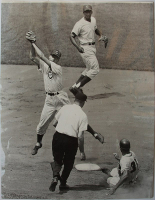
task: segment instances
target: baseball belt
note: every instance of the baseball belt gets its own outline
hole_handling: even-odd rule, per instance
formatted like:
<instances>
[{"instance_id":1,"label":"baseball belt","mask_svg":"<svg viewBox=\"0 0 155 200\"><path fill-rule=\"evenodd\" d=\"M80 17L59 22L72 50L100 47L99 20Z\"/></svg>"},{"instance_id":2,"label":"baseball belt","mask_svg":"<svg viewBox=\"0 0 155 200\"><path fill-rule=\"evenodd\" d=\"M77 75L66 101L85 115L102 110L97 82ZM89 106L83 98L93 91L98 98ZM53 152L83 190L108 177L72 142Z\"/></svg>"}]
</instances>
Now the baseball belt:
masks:
<instances>
[{"instance_id":1,"label":"baseball belt","mask_svg":"<svg viewBox=\"0 0 155 200\"><path fill-rule=\"evenodd\" d=\"M47 92L45 93L51 96L54 96L59 94L59 92L47 93Z\"/></svg>"},{"instance_id":2,"label":"baseball belt","mask_svg":"<svg viewBox=\"0 0 155 200\"><path fill-rule=\"evenodd\" d=\"M93 43L87 43L90 45L95 45L95 42L91 42Z\"/></svg>"},{"instance_id":3,"label":"baseball belt","mask_svg":"<svg viewBox=\"0 0 155 200\"><path fill-rule=\"evenodd\" d=\"M84 45L95 45L95 42L88 42L90 43L81 44Z\"/></svg>"}]
</instances>

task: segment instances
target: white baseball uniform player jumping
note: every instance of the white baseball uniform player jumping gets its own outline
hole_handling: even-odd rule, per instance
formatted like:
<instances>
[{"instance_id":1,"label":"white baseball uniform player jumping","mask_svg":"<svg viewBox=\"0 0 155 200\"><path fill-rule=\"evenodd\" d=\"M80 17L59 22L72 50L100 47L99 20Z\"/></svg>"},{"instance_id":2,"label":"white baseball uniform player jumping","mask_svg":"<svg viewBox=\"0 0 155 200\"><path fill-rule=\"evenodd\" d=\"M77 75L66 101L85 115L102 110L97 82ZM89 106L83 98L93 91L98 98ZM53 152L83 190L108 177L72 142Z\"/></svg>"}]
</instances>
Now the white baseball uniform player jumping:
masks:
<instances>
[{"instance_id":1,"label":"white baseball uniform player jumping","mask_svg":"<svg viewBox=\"0 0 155 200\"><path fill-rule=\"evenodd\" d=\"M130 151L130 142L126 139L122 139L120 142L120 149L122 153L122 157L120 159L117 154L118 153L114 153L115 158L119 161L119 163L118 167L115 168L110 171L109 169L105 168L102 169L102 172L107 174L109 177L107 180L108 185L109 183L110 189L108 195L110 195L114 193L119 186L126 182L130 183L131 182L135 182L136 178L137 180L137 175L139 171L139 166L138 161L134 152Z\"/></svg>"},{"instance_id":2,"label":"white baseball uniform player jumping","mask_svg":"<svg viewBox=\"0 0 155 200\"><path fill-rule=\"evenodd\" d=\"M39 70L43 73L44 85L45 87L46 97L43 109L41 114L40 121L37 127L37 142L35 146L32 151L32 155L33 155L37 154L38 150L38 149L42 147L42 139L51 121L53 120L56 113L62 106L66 104L70 104L70 101L66 92L62 91L63 86L62 85L62 70L61 66L57 64L61 56L61 55L60 51L56 50L52 52L48 59L46 58L40 49L36 46L35 41L35 36L33 32L28 32L26 38L31 42L31 46L30 57L33 62L38 65ZM36 56L36 52L37 54L39 56Z\"/></svg>"},{"instance_id":3,"label":"white baseball uniform player jumping","mask_svg":"<svg viewBox=\"0 0 155 200\"><path fill-rule=\"evenodd\" d=\"M69 90L75 95L77 92L77 87L78 89L82 87L92 79L99 73L99 65L98 61L96 57L95 36L95 32L99 37L100 35L99 41L103 40L103 36L97 27L96 20L95 18L91 16L92 14L92 6L90 5L87 5L83 6L83 11L84 17L77 22L74 26L72 31L71 32L70 39L73 45L76 47L80 54L84 63L86 66L86 68L82 73L80 77L77 81ZM80 45L78 44L77 39L79 40Z\"/></svg>"}]
</instances>

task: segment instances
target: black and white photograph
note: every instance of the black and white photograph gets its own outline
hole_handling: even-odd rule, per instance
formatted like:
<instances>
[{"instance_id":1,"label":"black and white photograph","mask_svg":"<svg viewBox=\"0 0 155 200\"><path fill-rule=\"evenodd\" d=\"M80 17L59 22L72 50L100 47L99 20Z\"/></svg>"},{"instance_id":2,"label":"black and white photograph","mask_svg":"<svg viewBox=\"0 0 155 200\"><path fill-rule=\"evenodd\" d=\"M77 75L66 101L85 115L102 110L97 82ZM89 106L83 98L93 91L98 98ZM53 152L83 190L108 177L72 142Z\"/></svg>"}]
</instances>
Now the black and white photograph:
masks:
<instances>
[{"instance_id":1,"label":"black and white photograph","mask_svg":"<svg viewBox=\"0 0 155 200\"><path fill-rule=\"evenodd\" d=\"M88 200L99 199L150 199L154 197L154 96L154 1L143 1L67 0L1 0L1 141L1 199L49 199L53 200L74 199Z\"/></svg>"}]
</instances>

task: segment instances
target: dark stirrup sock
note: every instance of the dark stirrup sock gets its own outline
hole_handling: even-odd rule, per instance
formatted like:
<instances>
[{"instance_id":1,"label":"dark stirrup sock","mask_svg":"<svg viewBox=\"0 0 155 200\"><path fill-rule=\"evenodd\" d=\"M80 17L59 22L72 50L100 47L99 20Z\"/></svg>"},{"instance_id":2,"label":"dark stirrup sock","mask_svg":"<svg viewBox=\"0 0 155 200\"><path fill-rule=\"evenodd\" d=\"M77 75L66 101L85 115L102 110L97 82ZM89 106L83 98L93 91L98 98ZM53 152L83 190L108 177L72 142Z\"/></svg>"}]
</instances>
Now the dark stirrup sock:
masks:
<instances>
[{"instance_id":1,"label":"dark stirrup sock","mask_svg":"<svg viewBox=\"0 0 155 200\"><path fill-rule=\"evenodd\" d=\"M87 76L84 76L84 77L81 82L80 87L82 87L87 83L92 80Z\"/></svg>"},{"instance_id":2,"label":"dark stirrup sock","mask_svg":"<svg viewBox=\"0 0 155 200\"><path fill-rule=\"evenodd\" d=\"M83 75L82 74L76 82L76 84L77 84L82 81L82 79L86 76Z\"/></svg>"}]
</instances>

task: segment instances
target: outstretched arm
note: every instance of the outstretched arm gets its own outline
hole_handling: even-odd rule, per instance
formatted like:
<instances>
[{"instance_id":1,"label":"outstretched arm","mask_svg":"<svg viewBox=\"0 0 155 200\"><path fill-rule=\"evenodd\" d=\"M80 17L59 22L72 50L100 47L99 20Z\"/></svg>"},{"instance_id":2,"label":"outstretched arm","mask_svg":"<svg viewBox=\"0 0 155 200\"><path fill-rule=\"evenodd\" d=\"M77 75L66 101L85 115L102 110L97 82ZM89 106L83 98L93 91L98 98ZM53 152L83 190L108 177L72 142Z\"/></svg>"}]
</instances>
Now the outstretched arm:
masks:
<instances>
[{"instance_id":1,"label":"outstretched arm","mask_svg":"<svg viewBox=\"0 0 155 200\"><path fill-rule=\"evenodd\" d=\"M92 127L88 124L87 129L88 133L89 132L97 139L102 143L104 143L104 138L101 134L94 131Z\"/></svg>"},{"instance_id":2,"label":"outstretched arm","mask_svg":"<svg viewBox=\"0 0 155 200\"><path fill-rule=\"evenodd\" d=\"M84 49L82 47L78 45L76 41L77 37L77 36L73 31L70 36L70 39L72 43L77 49L80 53L84 53Z\"/></svg>"},{"instance_id":3,"label":"outstretched arm","mask_svg":"<svg viewBox=\"0 0 155 200\"><path fill-rule=\"evenodd\" d=\"M31 42L30 58L33 62L39 66L39 59L36 55L35 49L34 48L32 44Z\"/></svg>"},{"instance_id":4,"label":"outstretched arm","mask_svg":"<svg viewBox=\"0 0 155 200\"><path fill-rule=\"evenodd\" d=\"M120 159L117 153L113 153L114 156L116 160L120 161Z\"/></svg>"},{"instance_id":5,"label":"outstretched arm","mask_svg":"<svg viewBox=\"0 0 155 200\"><path fill-rule=\"evenodd\" d=\"M35 43L32 43L32 45L35 50L35 51L40 58L41 59L50 67L51 65L50 61L45 57L43 53L38 47Z\"/></svg>"},{"instance_id":6,"label":"outstretched arm","mask_svg":"<svg viewBox=\"0 0 155 200\"><path fill-rule=\"evenodd\" d=\"M26 39L31 43L31 47L30 56L31 60L37 64L38 66L40 63L39 59L40 58L42 60L50 67L51 65L50 61L44 56L43 52L39 49L35 43L36 42L36 38L35 34L31 31L28 31L26 34ZM40 57L39 58L37 57L36 54Z\"/></svg>"},{"instance_id":7,"label":"outstretched arm","mask_svg":"<svg viewBox=\"0 0 155 200\"><path fill-rule=\"evenodd\" d=\"M89 124L88 123L87 130L89 132L95 137L95 134L97 134Z\"/></svg>"}]
</instances>

